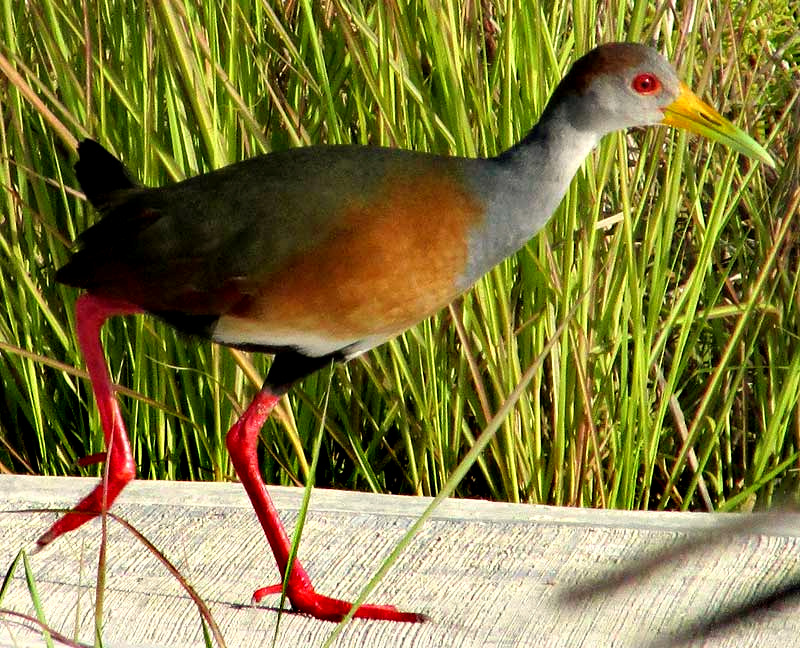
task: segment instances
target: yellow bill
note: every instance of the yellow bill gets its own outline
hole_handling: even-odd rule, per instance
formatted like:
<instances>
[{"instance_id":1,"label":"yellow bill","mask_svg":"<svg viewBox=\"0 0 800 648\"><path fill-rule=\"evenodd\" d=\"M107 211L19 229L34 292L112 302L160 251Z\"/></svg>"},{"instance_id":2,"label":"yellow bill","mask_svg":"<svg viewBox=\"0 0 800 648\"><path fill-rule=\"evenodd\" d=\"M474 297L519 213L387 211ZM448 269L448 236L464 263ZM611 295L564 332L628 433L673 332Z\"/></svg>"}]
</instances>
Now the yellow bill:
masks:
<instances>
[{"instance_id":1,"label":"yellow bill","mask_svg":"<svg viewBox=\"0 0 800 648\"><path fill-rule=\"evenodd\" d=\"M681 81L680 88L681 92L677 99L664 109L665 116L661 123L685 129L725 145L749 157L759 160L772 167L776 165L766 150L746 133L738 128L722 116L713 108L698 98L686 84Z\"/></svg>"}]
</instances>

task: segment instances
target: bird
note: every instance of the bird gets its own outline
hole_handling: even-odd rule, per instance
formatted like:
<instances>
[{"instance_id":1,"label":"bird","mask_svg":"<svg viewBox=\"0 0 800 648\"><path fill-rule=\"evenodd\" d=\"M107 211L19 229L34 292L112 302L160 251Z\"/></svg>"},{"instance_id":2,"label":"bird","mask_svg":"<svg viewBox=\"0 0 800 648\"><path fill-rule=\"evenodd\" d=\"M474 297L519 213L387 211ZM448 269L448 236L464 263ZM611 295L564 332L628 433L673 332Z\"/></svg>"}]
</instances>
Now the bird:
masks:
<instances>
[{"instance_id":1,"label":"bird","mask_svg":"<svg viewBox=\"0 0 800 648\"><path fill-rule=\"evenodd\" d=\"M112 503L137 472L100 340L101 327L112 316L151 314L184 333L230 347L274 355L262 388L227 434L226 445L235 471L248 496L275 558L288 601L297 612L336 622L351 612L352 603L318 593L299 559L291 560L290 540L259 472L256 448L259 432L275 406L296 382L331 363L347 361L390 339L446 306L497 264L523 247L550 219L584 159L606 134L633 127L666 125L692 131L773 167L768 151L699 98L679 78L675 68L653 48L633 43L606 43L579 58L557 86L536 125L520 141L494 157L466 158L374 146L318 145L271 152L165 186L144 187L116 156L89 138L79 142L75 174L85 196L102 217L79 236L68 262L55 273L57 281L83 290L76 302L76 334L90 377L106 442L107 486L99 485L37 540L39 549L93 518ZM426 615L366 602L352 612L355 617L406 622L422 622ZM256 590L255 600L283 591L280 583Z\"/></svg>"}]
</instances>

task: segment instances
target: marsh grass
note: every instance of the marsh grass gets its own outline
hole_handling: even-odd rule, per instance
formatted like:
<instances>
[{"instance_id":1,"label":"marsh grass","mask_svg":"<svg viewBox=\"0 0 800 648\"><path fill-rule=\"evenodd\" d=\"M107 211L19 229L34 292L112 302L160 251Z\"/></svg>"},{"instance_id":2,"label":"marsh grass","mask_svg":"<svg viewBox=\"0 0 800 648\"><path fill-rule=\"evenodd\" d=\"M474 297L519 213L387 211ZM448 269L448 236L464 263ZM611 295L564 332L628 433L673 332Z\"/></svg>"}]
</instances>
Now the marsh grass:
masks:
<instances>
[{"instance_id":1,"label":"marsh grass","mask_svg":"<svg viewBox=\"0 0 800 648\"><path fill-rule=\"evenodd\" d=\"M0 183L0 286L6 306L0 316L0 470L46 474L98 474L98 467L76 468L77 459L104 450L101 427L74 337L74 290L54 283L54 271L67 260L71 241L97 218L78 191L72 167L76 140L90 135L114 152L147 184L166 183L263 152L304 144L352 142L472 156L494 154L515 142L535 121L570 62L599 42L623 39L657 44L699 93L769 147L779 166L773 171L724 149L664 128L610 136L586 162L548 228L449 308L359 359L307 378L264 428L261 464L268 483L306 484L313 465L316 486L593 507L727 510L766 505L797 466L800 435L800 293L798 259L800 37L790 8L771 2L696 5L693 15L674 15L668 3L562 4L466 2L375 3L358 1L227 3L175 0L142 3L3 0L0 21ZM141 478L227 480L234 479L223 435L257 390L271 360L185 339L152 318L125 318L106 325L104 341L114 381L128 390L119 394ZM530 368L530 381L511 404L509 398ZM319 426L327 431L312 462ZM321 405L331 384L326 417ZM493 420L494 435L480 437Z\"/></svg>"}]
</instances>

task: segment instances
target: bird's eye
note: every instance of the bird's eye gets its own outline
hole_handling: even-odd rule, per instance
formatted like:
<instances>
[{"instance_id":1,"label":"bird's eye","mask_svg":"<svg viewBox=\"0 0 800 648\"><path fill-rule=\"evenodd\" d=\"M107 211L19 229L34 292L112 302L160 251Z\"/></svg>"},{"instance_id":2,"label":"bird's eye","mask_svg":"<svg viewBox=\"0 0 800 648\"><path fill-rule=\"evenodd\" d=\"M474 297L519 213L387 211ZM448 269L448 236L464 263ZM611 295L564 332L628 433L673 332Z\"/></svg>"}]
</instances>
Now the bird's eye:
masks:
<instances>
[{"instance_id":1,"label":"bird's eye","mask_svg":"<svg viewBox=\"0 0 800 648\"><path fill-rule=\"evenodd\" d=\"M637 94L646 95L650 95L658 92L661 88L661 83L657 77L650 73L642 73L635 77L632 82L632 87Z\"/></svg>"}]
</instances>

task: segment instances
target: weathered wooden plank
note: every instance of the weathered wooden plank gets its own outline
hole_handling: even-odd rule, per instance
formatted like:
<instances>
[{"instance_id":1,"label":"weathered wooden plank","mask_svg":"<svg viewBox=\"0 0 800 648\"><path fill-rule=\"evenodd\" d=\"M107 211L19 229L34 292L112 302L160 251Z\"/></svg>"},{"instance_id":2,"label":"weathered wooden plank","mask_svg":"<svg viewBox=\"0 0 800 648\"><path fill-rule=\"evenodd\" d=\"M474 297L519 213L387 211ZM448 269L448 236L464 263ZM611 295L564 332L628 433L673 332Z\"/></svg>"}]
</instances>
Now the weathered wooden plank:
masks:
<instances>
[{"instance_id":1,"label":"weathered wooden plank","mask_svg":"<svg viewBox=\"0 0 800 648\"><path fill-rule=\"evenodd\" d=\"M689 532L714 528L718 520L710 515L601 511L449 500L440 506L369 599L428 614L432 621L419 625L355 620L333 644L338 647L396 647L639 646L758 589L781 581L799 568L800 520L792 515L758 535L736 536L705 554L689 556L616 593L571 607L563 605L558 597L565 587L647 552L679 541ZM236 484L138 482L129 485L115 509L170 557L207 602L230 648L273 645L290 647L321 646L336 626L293 614L283 614L277 627L276 598L256 607L249 602L253 590L277 580L277 571L243 490ZM346 597L356 596L430 499L339 492L315 490L299 554L320 592ZM174 578L132 535L112 521L109 525L108 561L103 637L110 648L203 646L198 611ZM92 644L95 575L99 542L99 523L93 523L61 539L31 559L48 622L62 633ZM9 512L30 508L68 507L95 482L87 479L0 476L0 570L5 571L21 547L29 549L54 514ZM704 644L711 646L800 646L800 605L785 605ZM0 615L0 646L43 646L37 635L17 625L9 615ZM272 494L288 525L294 524L302 495L299 489L271 487ZM30 597L19 570L1 607L32 614Z\"/></svg>"}]
</instances>

